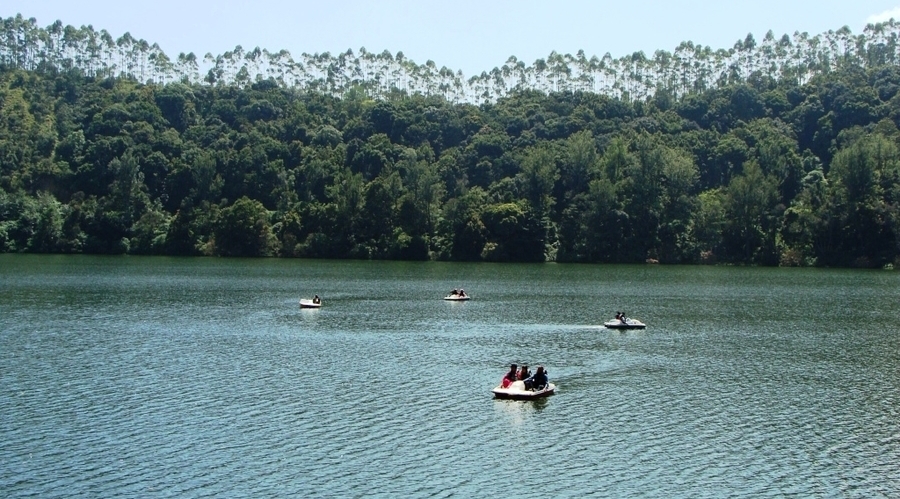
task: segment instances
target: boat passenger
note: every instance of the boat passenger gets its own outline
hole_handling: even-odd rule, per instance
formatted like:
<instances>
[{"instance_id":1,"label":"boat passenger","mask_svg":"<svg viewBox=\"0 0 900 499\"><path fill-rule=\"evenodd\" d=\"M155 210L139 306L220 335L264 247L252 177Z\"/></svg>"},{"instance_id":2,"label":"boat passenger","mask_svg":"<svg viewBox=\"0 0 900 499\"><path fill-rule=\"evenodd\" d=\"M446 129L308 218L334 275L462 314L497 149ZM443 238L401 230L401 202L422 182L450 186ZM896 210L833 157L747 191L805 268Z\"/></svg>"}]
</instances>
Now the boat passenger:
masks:
<instances>
[{"instance_id":1,"label":"boat passenger","mask_svg":"<svg viewBox=\"0 0 900 499\"><path fill-rule=\"evenodd\" d=\"M320 304L321 302L321 300L319 296L317 295L315 295L312 301L313 301L314 304Z\"/></svg>"},{"instance_id":2,"label":"boat passenger","mask_svg":"<svg viewBox=\"0 0 900 499\"><path fill-rule=\"evenodd\" d=\"M529 370L527 365L523 365L519 370L517 374L517 380L524 380L531 376L531 374Z\"/></svg>"},{"instance_id":3,"label":"boat passenger","mask_svg":"<svg viewBox=\"0 0 900 499\"><path fill-rule=\"evenodd\" d=\"M517 370L517 364L511 364L510 369L504 376L501 382L501 387L506 388L510 386L516 380Z\"/></svg>"},{"instance_id":4,"label":"boat passenger","mask_svg":"<svg viewBox=\"0 0 900 499\"><path fill-rule=\"evenodd\" d=\"M459 296L461 297L465 297L466 295L464 289L460 289L459 292Z\"/></svg>"},{"instance_id":5,"label":"boat passenger","mask_svg":"<svg viewBox=\"0 0 900 499\"><path fill-rule=\"evenodd\" d=\"M450 296L458 296L459 293L457 289L453 289L450 294Z\"/></svg>"},{"instance_id":6,"label":"boat passenger","mask_svg":"<svg viewBox=\"0 0 900 499\"><path fill-rule=\"evenodd\" d=\"M537 370L534 375L525 380L525 385L526 389L531 390L540 390L546 387L548 383L548 379L547 372L545 371L543 366L538 366Z\"/></svg>"}]
</instances>

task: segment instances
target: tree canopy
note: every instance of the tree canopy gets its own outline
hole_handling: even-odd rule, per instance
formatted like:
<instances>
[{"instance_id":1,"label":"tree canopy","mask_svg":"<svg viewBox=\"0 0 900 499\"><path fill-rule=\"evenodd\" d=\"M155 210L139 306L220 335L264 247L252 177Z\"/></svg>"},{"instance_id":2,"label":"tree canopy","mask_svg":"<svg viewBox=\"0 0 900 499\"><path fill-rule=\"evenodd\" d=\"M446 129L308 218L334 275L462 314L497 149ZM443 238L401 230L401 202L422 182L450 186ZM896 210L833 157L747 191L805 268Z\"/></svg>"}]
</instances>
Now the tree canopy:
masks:
<instances>
[{"instance_id":1,"label":"tree canopy","mask_svg":"<svg viewBox=\"0 0 900 499\"><path fill-rule=\"evenodd\" d=\"M511 261L711 263L880 267L898 263L900 252L900 72L896 24L871 26L857 38L844 29L822 35L815 44L808 35L743 41L725 53L687 43L673 52L611 60L554 54L529 69L512 57L503 68L461 85L460 74L385 54L323 54L288 63L290 54L235 50L217 58L204 77L193 54L171 60L147 42L54 24L44 30L19 17L2 20L0 40L0 251ZM610 76L607 83L597 84L596 73Z\"/></svg>"}]
</instances>

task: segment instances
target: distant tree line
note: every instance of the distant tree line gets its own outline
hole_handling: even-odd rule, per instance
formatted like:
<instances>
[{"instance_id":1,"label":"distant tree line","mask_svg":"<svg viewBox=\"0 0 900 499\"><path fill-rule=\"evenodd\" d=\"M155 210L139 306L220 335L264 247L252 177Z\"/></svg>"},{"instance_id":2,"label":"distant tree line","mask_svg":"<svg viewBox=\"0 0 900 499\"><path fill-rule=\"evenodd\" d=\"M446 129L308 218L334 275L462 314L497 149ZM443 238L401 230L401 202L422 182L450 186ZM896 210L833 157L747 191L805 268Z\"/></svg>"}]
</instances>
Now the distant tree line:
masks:
<instances>
[{"instance_id":1,"label":"distant tree line","mask_svg":"<svg viewBox=\"0 0 900 499\"><path fill-rule=\"evenodd\" d=\"M19 17L5 21L0 54L0 250L10 252L263 256L421 260L710 263L879 267L900 263L900 69L896 45L896 24L878 25L887 42L859 44L851 54L804 67L792 56L764 72L755 56L725 78L707 80L700 69L675 86L637 92L638 86L612 94L577 87L511 87L480 100L390 86L377 91L366 81L331 86L287 84L282 75L227 78L162 77L145 66L150 56L124 60L147 43L125 43L129 51L49 49L95 31L64 28L41 30Z\"/></svg>"},{"instance_id":2,"label":"distant tree line","mask_svg":"<svg viewBox=\"0 0 900 499\"><path fill-rule=\"evenodd\" d=\"M126 33L115 39L107 30L97 31L90 25L77 28L57 21L44 29L20 15L0 20L0 63L7 67L28 70L50 67L60 70L79 69L85 76L99 78L128 78L143 83L164 84L174 82L245 87L259 81L273 80L283 87L308 89L334 96L343 96L346 92L362 90L368 97L381 98L395 92L440 96L453 103L486 103L525 89L547 92L591 92L629 100L644 100L661 92L672 99L718 87L760 79L788 80L800 85L819 75L850 64L867 68L900 64L900 24L894 20L866 26L862 34L854 35L847 26L812 36L804 31L778 37L770 30L759 43L751 33L727 49L716 49L689 41L682 42L672 51L658 50L649 56L641 51L614 59L608 52L601 57L587 55L582 49L574 55L553 52L529 65L511 55L504 64L468 78L460 71L438 66L431 59L420 65L405 57L402 52L368 52L365 47L340 53L302 54L295 58L289 51L237 47L220 55L183 53L171 58L160 47Z\"/></svg>"}]
</instances>

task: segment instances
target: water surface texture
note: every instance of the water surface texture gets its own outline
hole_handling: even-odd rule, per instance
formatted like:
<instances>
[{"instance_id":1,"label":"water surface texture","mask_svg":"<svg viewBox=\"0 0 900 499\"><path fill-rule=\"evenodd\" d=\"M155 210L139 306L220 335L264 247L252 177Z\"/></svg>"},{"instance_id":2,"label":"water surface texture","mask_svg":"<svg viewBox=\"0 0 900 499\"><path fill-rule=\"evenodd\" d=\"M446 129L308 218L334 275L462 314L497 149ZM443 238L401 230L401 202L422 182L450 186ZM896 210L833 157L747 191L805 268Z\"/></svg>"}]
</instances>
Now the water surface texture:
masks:
<instances>
[{"instance_id":1,"label":"water surface texture","mask_svg":"<svg viewBox=\"0 0 900 499\"><path fill-rule=\"evenodd\" d=\"M647 266L541 265L0 255L0 496L7 497L692 497L900 497L900 274L886 271ZM512 362L546 366L559 392L551 398L527 402L493 400L490 392ZM642 331L609 331L599 326L619 309L649 325ZM464 287L472 301L455 303L440 299L454 287ZM299 309L298 298L323 297L322 309Z\"/></svg>"}]
</instances>

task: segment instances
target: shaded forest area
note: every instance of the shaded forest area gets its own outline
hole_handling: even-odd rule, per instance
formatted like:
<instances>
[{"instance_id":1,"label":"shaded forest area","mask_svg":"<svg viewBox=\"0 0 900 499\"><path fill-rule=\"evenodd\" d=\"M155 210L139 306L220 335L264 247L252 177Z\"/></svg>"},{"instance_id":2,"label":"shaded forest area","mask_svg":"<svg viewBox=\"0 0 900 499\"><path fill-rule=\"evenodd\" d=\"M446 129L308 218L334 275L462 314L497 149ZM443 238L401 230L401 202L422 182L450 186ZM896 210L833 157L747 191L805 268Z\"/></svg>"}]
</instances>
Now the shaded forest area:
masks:
<instances>
[{"instance_id":1,"label":"shaded forest area","mask_svg":"<svg viewBox=\"0 0 900 499\"><path fill-rule=\"evenodd\" d=\"M115 58L103 50L55 60L45 53L53 32L32 27L32 45L19 24L7 19L0 49L0 251L11 252L256 256L375 259L596 262L722 263L766 265L884 267L900 263L900 75L895 44L854 45L853 57L817 59L813 67L787 57L783 67L805 67L801 73L741 65L710 85L679 81L640 95L628 90L608 94L574 88L549 91L518 86L478 104L394 86L376 93L367 81L345 82L339 91L290 84L264 73L232 80L150 79L87 70Z\"/></svg>"}]
</instances>

